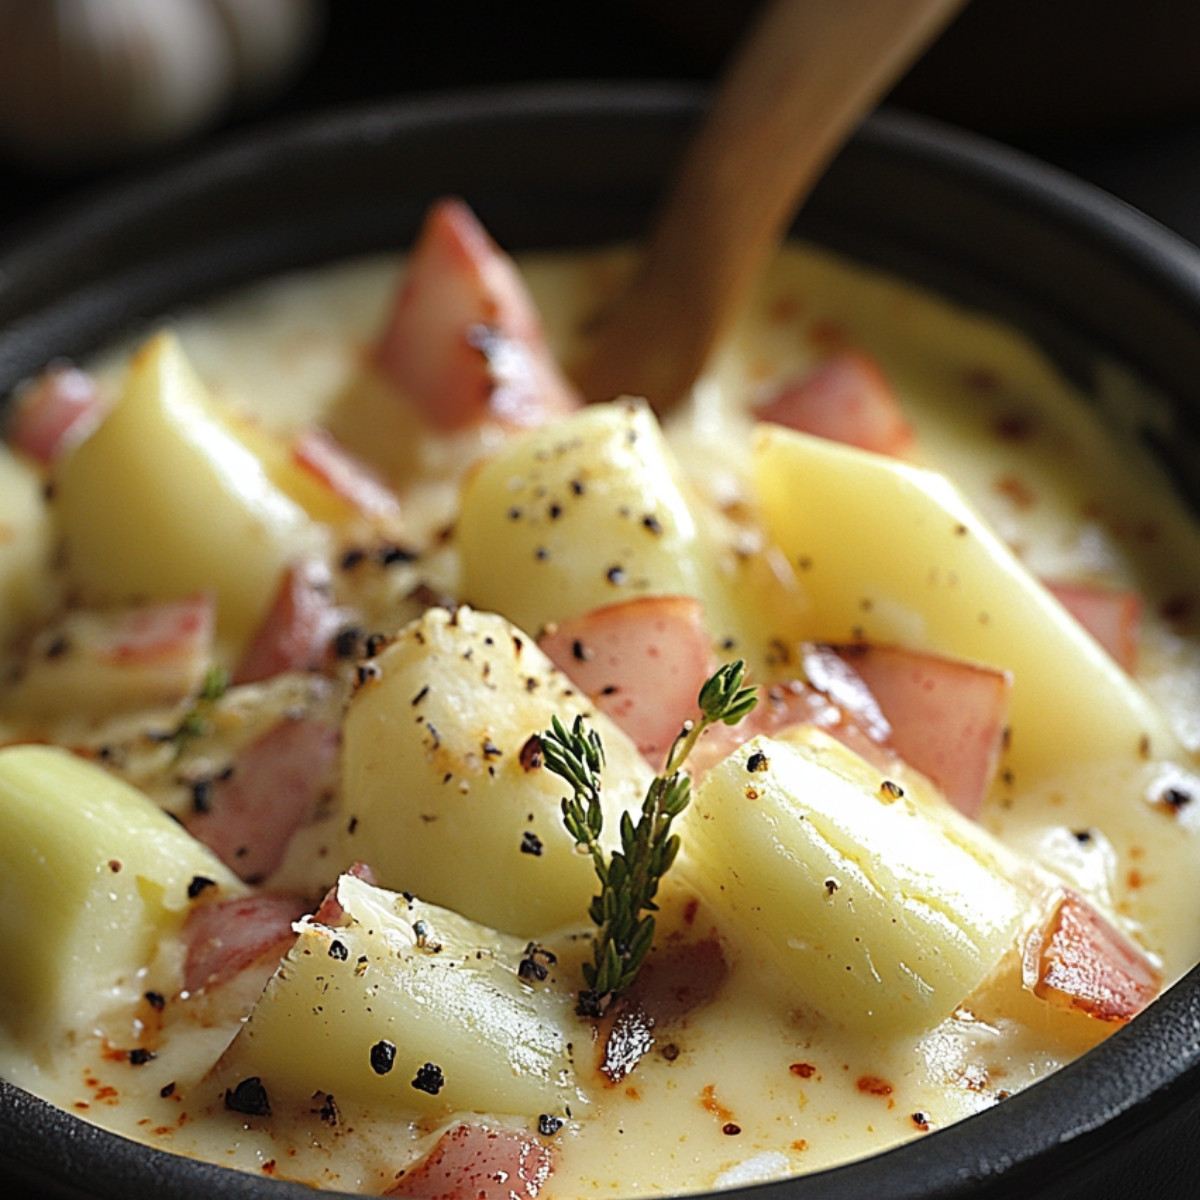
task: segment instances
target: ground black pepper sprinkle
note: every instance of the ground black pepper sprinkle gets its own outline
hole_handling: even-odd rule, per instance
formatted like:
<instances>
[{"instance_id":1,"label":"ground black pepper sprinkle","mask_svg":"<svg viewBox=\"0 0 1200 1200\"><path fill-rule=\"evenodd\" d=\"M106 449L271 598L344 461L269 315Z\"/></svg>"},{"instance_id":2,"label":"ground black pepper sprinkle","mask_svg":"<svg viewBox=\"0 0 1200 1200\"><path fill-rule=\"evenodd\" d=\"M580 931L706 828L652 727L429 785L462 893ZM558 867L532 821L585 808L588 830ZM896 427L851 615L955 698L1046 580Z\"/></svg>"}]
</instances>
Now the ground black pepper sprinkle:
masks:
<instances>
[{"instance_id":1,"label":"ground black pepper sprinkle","mask_svg":"<svg viewBox=\"0 0 1200 1200\"><path fill-rule=\"evenodd\" d=\"M348 570L352 569L364 561L367 555L364 549L356 547L347 550L343 554L340 560L340 565L343 570Z\"/></svg>"},{"instance_id":2,"label":"ground black pepper sprinkle","mask_svg":"<svg viewBox=\"0 0 1200 1200\"><path fill-rule=\"evenodd\" d=\"M411 563L417 560L418 556L417 552L411 549L390 543L381 548L377 553L377 560L383 567L389 567L394 565Z\"/></svg>"},{"instance_id":3,"label":"ground black pepper sprinkle","mask_svg":"<svg viewBox=\"0 0 1200 1200\"><path fill-rule=\"evenodd\" d=\"M195 875L188 884L187 893L188 899L195 899L204 891L208 888L216 886L215 881L205 876Z\"/></svg>"},{"instance_id":4,"label":"ground black pepper sprinkle","mask_svg":"<svg viewBox=\"0 0 1200 1200\"><path fill-rule=\"evenodd\" d=\"M884 779L880 786L880 793L886 799L894 800L904 796L903 788L898 784L891 780Z\"/></svg>"},{"instance_id":5,"label":"ground black pepper sprinkle","mask_svg":"<svg viewBox=\"0 0 1200 1200\"><path fill-rule=\"evenodd\" d=\"M550 1137L555 1135L562 1127L564 1123L562 1119L550 1114L541 1114L538 1118L538 1134L544 1137Z\"/></svg>"},{"instance_id":6,"label":"ground black pepper sprinkle","mask_svg":"<svg viewBox=\"0 0 1200 1200\"><path fill-rule=\"evenodd\" d=\"M414 1089L422 1091L432 1095L437 1095L443 1087L445 1082L443 1073L440 1067L435 1064L427 1062L419 1068L416 1075L411 1084Z\"/></svg>"},{"instance_id":7,"label":"ground black pepper sprinkle","mask_svg":"<svg viewBox=\"0 0 1200 1200\"><path fill-rule=\"evenodd\" d=\"M328 955L336 960L342 961L346 961L348 957L348 950L346 946L342 941L335 939L329 944Z\"/></svg>"},{"instance_id":8,"label":"ground black pepper sprinkle","mask_svg":"<svg viewBox=\"0 0 1200 1200\"><path fill-rule=\"evenodd\" d=\"M746 770L752 773L756 773L764 771L769 768L769 760L766 754L761 751L757 750L750 754L746 761Z\"/></svg>"},{"instance_id":9,"label":"ground black pepper sprinkle","mask_svg":"<svg viewBox=\"0 0 1200 1200\"><path fill-rule=\"evenodd\" d=\"M554 965L557 961L556 955L533 942L526 945L525 954L518 966L518 974L520 978L528 982L542 982L547 978L550 966Z\"/></svg>"},{"instance_id":10,"label":"ground black pepper sprinkle","mask_svg":"<svg viewBox=\"0 0 1200 1200\"><path fill-rule=\"evenodd\" d=\"M723 1134L730 1136L735 1136L741 1134L741 1127L733 1122L727 1122L722 1127Z\"/></svg>"},{"instance_id":11,"label":"ground black pepper sprinkle","mask_svg":"<svg viewBox=\"0 0 1200 1200\"><path fill-rule=\"evenodd\" d=\"M370 1048L370 1064L373 1071L379 1075L385 1075L393 1069L396 1053L396 1046L386 1039L382 1039Z\"/></svg>"},{"instance_id":12,"label":"ground black pepper sprinkle","mask_svg":"<svg viewBox=\"0 0 1200 1200\"><path fill-rule=\"evenodd\" d=\"M1191 803L1194 798L1191 794L1181 789L1174 787L1168 787L1163 792L1160 798L1162 804L1172 810L1177 811Z\"/></svg>"},{"instance_id":13,"label":"ground black pepper sprinkle","mask_svg":"<svg viewBox=\"0 0 1200 1200\"><path fill-rule=\"evenodd\" d=\"M534 832L528 830L523 832L520 848L521 853L536 857L540 857L543 853L544 847L542 841Z\"/></svg>"},{"instance_id":14,"label":"ground black pepper sprinkle","mask_svg":"<svg viewBox=\"0 0 1200 1200\"><path fill-rule=\"evenodd\" d=\"M252 1076L239 1082L235 1088L226 1090L224 1100L225 1107L229 1110L245 1115L263 1117L272 1115L268 1095L260 1077Z\"/></svg>"},{"instance_id":15,"label":"ground black pepper sprinkle","mask_svg":"<svg viewBox=\"0 0 1200 1200\"><path fill-rule=\"evenodd\" d=\"M148 991L144 993L144 998L153 1010L160 1012L164 1010L166 1002L165 996L157 991Z\"/></svg>"},{"instance_id":16,"label":"ground black pepper sprinkle","mask_svg":"<svg viewBox=\"0 0 1200 1200\"><path fill-rule=\"evenodd\" d=\"M365 655L369 658L375 657L386 645L388 641L387 635L377 632L369 635L366 640L365 645Z\"/></svg>"},{"instance_id":17,"label":"ground black pepper sprinkle","mask_svg":"<svg viewBox=\"0 0 1200 1200\"><path fill-rule=\"evenodd\" d=\"M593 657L593 653L585 644L581 639L573 639L571 648L572 656L576 661L583 662L589 661Z\"/></svg>"},{"instance_id":18,"label":"ground black pepper sprinkle","mask_svg":"<svg viewBox=\"0 0 1200 1200\"><path fill-rule=\"evenodd\" d=\"M627 573L625 569L619 565L615 565L608 568L606 572L606 578L611 585L618 586L624 583L627 577Z\"/></svg>"},{"instance_id":19,"label":"ground black pepper sprinkle","mask_svg":"<svg viewBox=\"0 0 1200 1200\"><path fill-rule=\"evenodd\" d=\"M145 1048L139 1047L130 1050L127 1054L128 1061L134 1066L141 1066L153 1060L157 1057L155 1053Z\"/></svg>"},{"instance_id":20,"label":"ground black pepper sprinkle","mask_svg":"<svg viewBox=\"0 0 1200 1200\"><path fill-rule=\"evenodd\" d=\"M161 1087L159 1093L160 1097L167 1098L174 1094L177 1084L173 1081L171 1081Z\"/></svg>"},{"instance_id":21,"label":"ground black pepper sprinkle","mask_svg":"<svg viewBox=\"0 0 1200 1200\"><path fill-rule=\"evenodd\" d=\"M190 784L191 801L194 814L203 814L211 812L213 797L213 781L206 777L193 780Z\"/></svg>"}]
</instances>

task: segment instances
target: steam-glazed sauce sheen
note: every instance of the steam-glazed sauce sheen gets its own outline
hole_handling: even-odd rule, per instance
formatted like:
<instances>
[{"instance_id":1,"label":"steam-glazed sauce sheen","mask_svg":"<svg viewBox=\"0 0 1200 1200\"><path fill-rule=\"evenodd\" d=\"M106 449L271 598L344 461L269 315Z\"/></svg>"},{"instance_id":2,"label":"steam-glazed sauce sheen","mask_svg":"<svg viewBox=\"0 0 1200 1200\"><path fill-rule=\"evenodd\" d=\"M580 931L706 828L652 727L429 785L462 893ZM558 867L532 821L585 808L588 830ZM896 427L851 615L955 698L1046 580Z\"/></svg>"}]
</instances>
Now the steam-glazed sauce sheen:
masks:
<instances>
[{"instance_id":1,"label":"steam-glazed sauce sheen","mask_svg":"<svg viewBox=\"0 0 1200 1200\"><path fill-rule=\"evenodd\" d=\"M437 1144L457 1195L479 1190L441 1137L461 1123L519 1135L494 1161L515 1172L514 1195L568 1197L698 1191L815 1170L927 1135L1036 1082L1119 1027L1127 1013L1047 994L1033 934L1065 887L1083 904L1060 920L1088 945L1095 912L1133 954L1105 946L1111 993L1170 985L1200 957L1200 919L1192 884L1200 857L1200 807L1191 756L1200 745L1199 540L1194 525L1136 445L1136 427L1164 422L1159 402L1112 364L1097 364L1099 417L1022 337L920 291L794 244L780 253L741 323L686 403L663 422L695 533L665 499L639 501L629 527L712 556L681 585L644 588L700 597L714 658L745 656L757 682L800 675L804 642L904 644L947 654L929 616L866 586L836 631L821 592L822 553L763 531L765 448L752 463L753 406L785 380L851 350L882 367L911 429L903 460L947 473L983 519L947 537L986 539L985 521L1034 577L1137 594L1137 684L1088 658L1077 677L1137 694L1097 755L1088 711L1019 709L976 818L962 815L884 742L872 767L821 733L740 748L719 794L704 783L679 826L685 848L666 882L643 997L597 1024L572 1015L588 945L589 863L565 863L562 902L522 883L510 901L494 891L567 838L553 814L566 787L529 756L523 694L565 712L595 710L581 689L531 659L565 591L536 574L535 554L585 559L612 521L569 509L595 497L596 467L553 474L575 451L563 441L495 483L481 464L526 436L493 421L440 433L429 428L378 368L377 346L397 288L396 260L372 260L270 282L169 322L184 355L220 406L255 415L227 426L279 487L278 447L318 422L395 491L350 500L292 483L291 507L271 534L326 566L333 603L321 669L276 673L197 700L204 670L242 659L278 579L271 539L260 552L268 596L232 618L221 593L212 637L172 677L188 686L150 701L73 701L75 681L125 680L112 656L62 676L92 627L64 624L65 602L104 612L135 602L78 577L83 456L106 426L47 466L5 464L24 479L56 481L41 534L16 530L16 544L66 545L66 563L31 590L8 622L14 676L0 702L9 741L60 741L88 765L136 785L217 851L224 875L185 863L179 877L193 893L159 920L171 931L137 968L105 980L103 952L87 961L103 1012L73 999L40 1025L15 1013L19 999L62 990L47 974L2 994L0 1072L70 1112L158 1148L313 1186L376 1193L439 1179L419 1162ZM348 1004L383 1007L388 962L429 959L431 940L481 971L500 962L516 1006L536 991L565 1031L541 1092L541 1059L528 1068L532 1098L518 1111L438 1108L481 1057L411 1063L391 1026L369 1032L370 1062L304 1031L343 1023ZM767 849L733 848L751 876L811 871L812 924L775 937L757 896L718 869L729 806L762 804L828 766L849 791L803 817L846 852L837 868L792 864L784 832ZM285 896L275 928L312 911L335 885L288 971L299 981L316 961L319 979L273 1027L251 1011L287 941L212 986L199 971L183 915L222 897ZM274 795L323 781L277 861L246 871L257 849L218 827L231 780L247 780L246 749L281 727L291 774L263 784ZM520 260L555 351L567 358L584 317L629 267L626 251ZM493 862L447 812L422 809L420 769L466 800L528 777L541 789ZM898 575L908 554L892 535L863 528L847 495L821 484L817 458L796 479L797 509L837 528L864 572ZM872 937L901 908L918 936L962 944L926 969L898 961L909 999L888 1003L890 950ZM819 922L846 904L866 946L845 952L855 990L803 961L840 954ZM652 772L606 723L613 796L635 807ZM447 906L457 877L493 902L466 917L507 930L484 944L423 902ZM871 828L916 863L874 909ZM481 599L493 583L526 591L518 646ZM70 898L0 889L32 936ZM511 544L502 518L460 509L462 487L510 495ZM437 712L472 714L473 695L504 710L458 742ZM129 348L91 365L107 405L123 393ZM931 562L921 568L949 611L971 581ZM603 559L614 602L635 593L636 557ZM396 906L376 921L371 878L336 881L355 861L373 868ZM923 881L927 862L960 875L970 903ZM971 620L1002 623L1008 594L1000 587ZM846 833L835 826L858 802L880 812ZM524 952L546 968L545 980L512 975ZM134 869L112 851L114 889ZM629 444L652 417L629 410ZM350 1057L343 1085L321 1064ZM395 916L398 942L370 940ZM149 577L131 592L164 600ZM632 532L613 543L641 554Z\"/></svg>"}]
</instances>

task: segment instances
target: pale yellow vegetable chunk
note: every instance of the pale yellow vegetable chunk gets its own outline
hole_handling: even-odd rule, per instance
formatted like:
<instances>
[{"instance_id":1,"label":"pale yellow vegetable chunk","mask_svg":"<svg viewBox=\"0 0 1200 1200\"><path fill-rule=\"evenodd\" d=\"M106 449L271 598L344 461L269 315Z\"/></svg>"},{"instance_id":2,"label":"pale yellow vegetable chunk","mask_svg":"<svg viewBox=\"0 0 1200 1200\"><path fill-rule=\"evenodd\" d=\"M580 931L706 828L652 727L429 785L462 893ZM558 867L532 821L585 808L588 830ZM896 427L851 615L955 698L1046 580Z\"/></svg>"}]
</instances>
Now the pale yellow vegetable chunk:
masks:
<instances>
[{"instance_id":1,"label":"pale yellow vegetable chunk","mask_svg":"<svg viewBox=\"0 0 1200 1200\"><path fill-rule=\"evenodd\" d=\"M270 481L259 459L213 414L207 390L186 360L174 334L160 333L134 357L122 397L100 427L66 462L57 487L58 508L66 545L69 574L87 601L104 603L142 599L166 599L208 589L218 593L218 633L239 643L260 621L285 563L318 552L323 536L301 508Z\"/></svg>"},{"instance_id":2,"label":"pale yellow vegetable chunk","mask_svg":"<svg viewBox=\"0 0 1200 1200\"><path fill-rule=\"evenodd\" d=\"M735 932L775 960L794 982L797 999L850 1028L883 1036L930 1027L948 1015L987 977L1013 942L1028 901L1001 846L930 794L921 795L918 780L907 779L901 796L882 786L886 777L841 744L812 727L786 742L761 737L752 740L707 774L685 816L683 835L688 874Z\"/></svg>"},{"instance_id":3,"label":"pale yellow vegetable chunk","mask_svg":"<svg viewBox=\"0 0 1200 1200\"><path fill-rule=\"evenodd\" d=\"M542 765L529 740L549 728L553 715L569 726L576 714L585 714L602 735L607 756L605 775L606 831L616 831L621 810L639 807L652 773L627 736L593 707L525 634L499 616L462 608L453 613L438 607L406 627L372 663L376 674L357 689L345 717L343 749L343 807L349 828L348 853L370 864L382 885L414 893L507 932L534 935L583 918L597 885L590 859L578 853L562 825L560 803L568 787Z\"/></svg>"},{"instance_id":4,"label":"pale yellow vegetable chunk","mask_svg":"<svg viewBox=\"0 0 1200 1200\"><path fill-rule=\"evenodd\" d=\"M223 1080L258 1075L269 1097L308 1100L318 1089L346 1102L432 1114L471 1111L536 1115L579 1108L584 1101L575 1085L570 1045L588 1046L590 1033L574 1015L574 997L547 982L524 982L517 973L528 944L418 900L381 890L347 874L337 884L337 898L347 917L335 928L307 919L299 926L301 933L218 1068Z\"/></svg>"},{"instance_id":5,"label":"pale yellow vegetable chunk","mask_svg":"<svg viewBox=\"0 0 1200 1200\"><path fill-rule=\"evenodd\" d=\"M212 881L226 897L243 895L247 889L203 846L141 793L94 765L58 748L26 744L0 750L0 906L6 915L5 968L0 974L0 1019L16 1035L48 1046L67 1031L87 1031L96 1019L117 1002L139 995L138 972L150 963L161 941L179 930L189 908L188 886L197 875Z\"/></svg>"},{"instance_id":6,"label":"pale yellow vegetable chunk","mask_svg":"<svg viewBox=\"0 0 1200 1200\"><path fill-rule=\"evenodd\" d=\"M45 602L46 581L53 542L51 523L43 497L43 482L34 469L14 456L6 446L0 445L0 648L6 645L28 620L36 614Z\"/></svg>"},{"instance_id":7,"label":"pale yellow vegetable chunk","mask_svg":"<svg viewBox=\"0 0 1200 1200\"><path fill-rule=\"evenodd\" d=\"M1003 762L1020 785L1093 761L1178 757L1182 752L1163 714L1022 565L944 476L895 460L773 426L761 426L754 439L755 480L769 532L800 570L809 601L807 637L817 640L897 643L1006 668L1012 672L1011 735Z\"/></svg>"},{"instance_id":8,"label":"pale yellow vegetable chunk","mask_svg":"<svg viewBox=\"0 0 1200 1200\"><path fill-rule=\"evenodd\" d=\"M462 558L463 598L477 607L498 611L536 635L547 624L637 596L673 594L693 596L704 603L710 634L727 652L756 658L756 647L768 637L766 601L748 568L722 562L711 524L686 489L682 475L651 411L640 400L590 406L576 415L513 440L469 478L464 488L456 535Z\"/></svg>"}]
</instances>

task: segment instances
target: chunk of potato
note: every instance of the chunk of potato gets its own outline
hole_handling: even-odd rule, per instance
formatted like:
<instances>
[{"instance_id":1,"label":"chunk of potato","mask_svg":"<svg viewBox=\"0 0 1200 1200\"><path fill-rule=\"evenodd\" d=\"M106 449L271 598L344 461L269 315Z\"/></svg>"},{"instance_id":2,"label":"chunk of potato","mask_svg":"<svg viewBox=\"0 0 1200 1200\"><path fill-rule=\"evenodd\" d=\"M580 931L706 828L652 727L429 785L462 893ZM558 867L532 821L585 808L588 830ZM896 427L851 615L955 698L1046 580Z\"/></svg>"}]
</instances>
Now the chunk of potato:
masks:
<instances>
[{"instance_id":1,"label":"chunk of potato","mask_svg":"<svg viewBox=\"0 0 1200 1200\"><path fill-rule=\"evenodd\" d=\"M764 568L763 556L724 554L712 529L719 523L715 514L704 514L687 491L682 475L651 411L640 400L590 406L573 416L515 439L467 479L456 531L462 559L463 598L473 605L499 612L536 636L545 626L621 600L650 595L689 595L703 602L709 632L726 657L736 654L755 662L763 658L770 636L779 634L779 580Z\"/></svg>"},{"instance_id":2,"label":"chunk of potato","mask_svg":"<svg viewBox=\"0 0 1200 1200\"><path fill-rule=\"evenodd\" d=\"M306 1101L319 1089L345 1102L434 1114L462 1111L517 1113L532 1117L584 1103L575 1083L570 1044L586 1045L590 1034L574 1014L574 996L547 983L523 981L517 971L528 945L524 939L503 935L442 908L376 888L349 874L339 880L335 896L345 915L334 928L306 918L297 939L217 1069L221 1083L257 1075L269 1096Z\"/></svg>"},{"instance_id":3,"label":"chunk of potato","mask_svg":"<svg viewBox=\"0 0 1200 1200\"><path fill-rule=\"evenodd\" d=\"M0 750L0 907L7 917L5 970L0 974L0 1019L18 1036L46 1046L69 1030L88 1030L96 1019L115 1004L139 995L138 972L150 963L161 940L179 929L189 908L189 884L199 875L230 896L244 895L246 888L203 846L141 793L94 765L58 748L25 744Z\"/></svg>"},{"instance_id":4,"label":"chunk of potato","mask_svg":"<svg viewBox=\"0 0 1200 1200\"><path fill-rule=\"evenodd\" d=\"M319 553L324 541L317 525L271 482L261 462L211 410L211 401L173 334L162 332L145 345L133 359L122 396L100 427L64 464L56 493L70 576L86 601L101 603L167 598L214 589L218 598L218 634L240 644L260 622L285 563Z\"/></svg>"},{"instance_id":5,"label":"chunk of potato","mask_svg":"<svg viewBox=\"0 0 1200 1200\"><path fill-rule=\"evenodd\" d=\"M43 482L34 468L0 445L0 593L0 650L9 643L27 621L36 615L46 604L46 581L53 543L51 523L43 495Z\"/></svg>"},{"instance_id":6,"label":"chunk of potato","mask_svg":"<svg viewBox=\"0 0 1200 1200\"><path fill-rule=\"evenodd\" d=\"M834 642L860 639L896 643L1005 668L1012 672L1010 738L1003 762L1020 787L1071 766L1102 759L1179 757L1178 742L1161 712L1032 576L943 475L770 425L757 430L754 443L755 480L768 530L800 570L810 603L808 638Z\"/></svg>"},{"instance_id":7,"label":"chunk of potato","mask_svg":"<svg viewBox=\"0 0 1200 1200\"><path fill-rule=\"evenodd\" d=\"M688 874L743 939L748 939L784 968L802 998L832 1020L881 1036L930 1027L946 1016L986 978L1013 943L1028 901L1002 848L979 827L957 815L915 774L899 789L883 786L886 776L821 731L809 726L783 741L755 737L708 773L685 816L683 838Z\"/></svg>"},{"instance_id":8,"label":"chunk of potato","mask_svg":"<svg viewBox=\"0 0 1200 1200\"><path fill-rule=\"evenodd\" d=\"M602 735L606 751L606 831L615 840L621 810L639 807L652 773L630 740L557 670L532 639L500 617L460 607L455 613L435 608L405 628L373 662L374 674L354 694L344 721L342 792L350 855L369 863L383 886L410 891L507 932L532 935L583 919L597 886L590 858L578 853L562 824L560 805L568 785L543 767L530 738L546 730L555 714L568 726L577 714L585 714Z\"/></svg>"}]
</instances>

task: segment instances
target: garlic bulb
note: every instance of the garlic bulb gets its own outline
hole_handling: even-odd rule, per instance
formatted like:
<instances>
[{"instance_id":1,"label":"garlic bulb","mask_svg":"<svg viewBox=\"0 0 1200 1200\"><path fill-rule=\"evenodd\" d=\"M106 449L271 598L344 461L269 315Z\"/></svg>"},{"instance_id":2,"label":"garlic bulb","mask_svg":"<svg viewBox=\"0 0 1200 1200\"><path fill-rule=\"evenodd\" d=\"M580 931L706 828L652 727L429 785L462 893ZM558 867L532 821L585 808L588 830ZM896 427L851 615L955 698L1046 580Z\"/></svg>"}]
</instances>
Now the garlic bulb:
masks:
<instances>
[{"instance_id":1,"label":"garlic bulb","mask_svg":"<svg viewBox=\"0 0 1200 1200\"><path fill-rule=\"evenodd\" d=\"M239 99L258 99L282 82L312 43L321 20L320 0L0 0L0 140L11 153L44 166L93 165L191 133L218 119Z\"/></svg>"}]
</instances>

